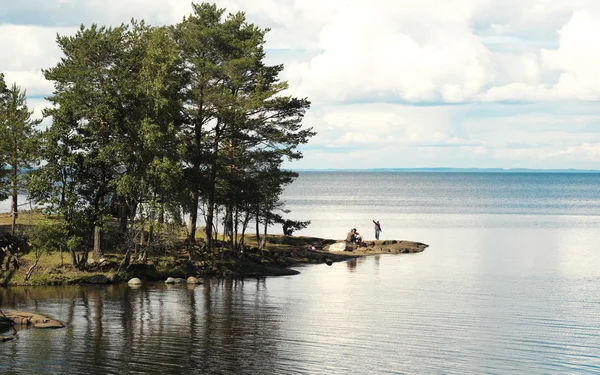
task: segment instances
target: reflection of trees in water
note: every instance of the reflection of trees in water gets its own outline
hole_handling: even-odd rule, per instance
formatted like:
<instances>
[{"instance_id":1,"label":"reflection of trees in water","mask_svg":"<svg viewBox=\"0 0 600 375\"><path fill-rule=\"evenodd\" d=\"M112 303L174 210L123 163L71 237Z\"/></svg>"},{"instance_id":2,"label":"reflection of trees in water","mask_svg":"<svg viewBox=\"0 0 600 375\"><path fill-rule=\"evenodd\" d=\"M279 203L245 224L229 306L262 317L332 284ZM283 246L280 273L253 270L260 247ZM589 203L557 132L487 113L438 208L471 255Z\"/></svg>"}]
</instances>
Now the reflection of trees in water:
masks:
<instances>
[{"instance_id":1,"label":"reflection of trees in water","mask_svg":"<svg viewBox=\"0 0 600 375\"><path fill-rule=\"evenodd\" d=\"M354 272L356 268L357 264L357 259L355 258L352 259L346 262L347 267L349 271Z\"/></svg>"},{"instance_id":2,"label":"reflection of trees in water","mask_svg":"<svg viewBox=\"0 0 600 375\"><path fill-rule=\"evenodd\" d=\"M347 268L350 272L355 272L358 265L364 262L365 262L365 258L355 258L351 259L346 262Z\"/></svg>"},{"instance_id":3,"label":"reflection of trees in water","mask_svg":"<svg viewBox=\"0 0 600 375\"><path fill-rule=\"evenodd\" d=\"M204 286L206 293L210 294L210 299L205 299L205 305L211 310L206 311L209 324L205 327L203 345L203 363L199 364L207 373L253 373L268 372L275 367L278 349L278 337L284 334L279 331L279 323L280 309L270 306L264 280L219 280L212 280Z\"/></svg>"},{"instance_id":4,"label":"reflection of trees in water","mask_svg":"<svg viewBox=\"0 0 600 375\"><path fill-rule=\"evenodd\" d=\"M62 373L72 372L98 374L121 372L171 373L176 372L233 373L266 373L277 367L279 344L286 333L280 332L281 308L270 303L266 281L262 280L209 280L204 285L168 287L159 284L133 289L125 285L101 287L67 287L26 289L22 288L0 289L0 299L5 307L15 307L25 310L43 312L66 323L65 330L49 331L43 336L38 332L32 332L27 342L32 348L18 351L19 362L16 368L26 371L35 368L48 358L52 358L52 370ZM45 358L39 356L40 351L46 353ZM46 350L38 350L43 345Z\"/></svg>"}]
</instances>

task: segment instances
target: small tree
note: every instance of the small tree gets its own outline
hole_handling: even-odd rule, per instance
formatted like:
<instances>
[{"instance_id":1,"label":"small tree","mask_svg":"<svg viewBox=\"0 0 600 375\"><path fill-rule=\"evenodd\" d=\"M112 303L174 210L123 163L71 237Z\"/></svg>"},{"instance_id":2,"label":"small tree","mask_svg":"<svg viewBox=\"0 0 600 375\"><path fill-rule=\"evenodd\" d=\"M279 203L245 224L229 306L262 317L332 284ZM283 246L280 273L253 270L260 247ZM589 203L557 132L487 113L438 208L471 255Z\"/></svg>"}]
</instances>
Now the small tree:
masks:
<instances>
[{"instance_id":1,"label":"small tree","mask_svg":"<svg viewBox=\"0 0 600 375\"><path fill-rule=\"evenodd\" d=\"M11 210L12 220L11 231L14 233L18 216L18 196L19 190L22 185L23 171L28 170L37 162L37 146L38 131L34 128L42 121L38 119L30 119L33 111L29 111L26 100L26 91L15 84L11 88L6 91L5 100L0 117L0 151L5 157L6 163L9 168L9 172L10 194L12 198Z\"/></svg>"},{"instance_id":2,"label":"small tree","mask_svg":"<svg viewBox=\"0 0 600 375\"><path fill-rule=\"evenodd\" d=\"M4 149L0 148L0 200L4 200L8 198L9 194L8 171L6 163L8 158L6 153ZM3 73L0 73L0 129L4 128L6 121L6 111L8 96L8 90L5 82Z\"/></svg>"},{"instance_id":3,"label":"small tree","mask_svg":"<svg viewBox=\"0 0 600 375\"><path fill-rule=\"evenodd\" d=\"M37 223L29 230L28 234L30 246L35 255L35 260L26 273L24 281L28 281L37 265L42 255L58 250L62 252L62 249L65 244L65 240L66 234L63 225L57 224L47 219Z\"/></svg>"}]
</instances>

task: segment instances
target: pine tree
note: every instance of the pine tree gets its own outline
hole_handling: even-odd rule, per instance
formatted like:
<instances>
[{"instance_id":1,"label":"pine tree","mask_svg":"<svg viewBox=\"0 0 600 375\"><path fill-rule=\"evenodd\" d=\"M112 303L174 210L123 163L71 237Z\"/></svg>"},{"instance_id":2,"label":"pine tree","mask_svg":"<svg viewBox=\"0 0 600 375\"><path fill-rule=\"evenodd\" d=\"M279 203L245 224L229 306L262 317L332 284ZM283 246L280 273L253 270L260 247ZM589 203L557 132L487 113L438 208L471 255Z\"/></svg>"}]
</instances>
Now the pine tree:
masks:
<instances>
[{"instance_id":1,"label":"pine tree","mask_svg":"<svg viewBox=\"0 0 600 375\"><path fill-rule=\"evenodd\" d=\"M93 255L99 258L102 254L102 235L105 216L109 213L110 207L109 202L115 195L115 179L120 169L125 150L123 144L128 135L126 123L135 104L131 100L130 72L124 62L128 53L134 53L132 46L127 44L127 26L109 28L93 25L89 28L81 27L74 36L58 36L57 42L65 57L54 67L43 71L46 79L54 81L55 91L48 99L54 106L46 112L54 118L50 132L62 141L67 143L72 154L63 159L72 164L69 171L72 187L94 226ZM62 171L64 166L48 165L47 170ZM59 175L54 175L54 180L58 180Z\"/></svg>"},{"instance_id":2,"label":"pine tree","mask_svg":"<svg viewBox=\"0 0 600 375\"><path fill-rule=\"evenodd\" d=\"M6 164L9 168L10 194L12 198L11 211L12 220L11 231L14 233L18 216L18 194L21 187L23 186L22 181L25 175L38 160L37 149L38 132L35 128L42 120L35 120L30 117L34 113L28 109L26 98L26 91L15 84L11 88L6 90L4 105L3 106L0 124L0 154L5 155Z\"/></svg>"},{"instance_id":3,"label":"pine tree","mask_svg":"<svg viewBox=\"0 0 600 375\"><path fill-rule=\"evenodd\" d=\"M9 195L10 185L8 175L8 171L7 160L8 156L4 149L0 149L0 201L7 199ZM0 130L4 129L6 125L7 109L8 93L8 89L5 81L4 74L0 72Z\"/></svg>"}]
</instances>

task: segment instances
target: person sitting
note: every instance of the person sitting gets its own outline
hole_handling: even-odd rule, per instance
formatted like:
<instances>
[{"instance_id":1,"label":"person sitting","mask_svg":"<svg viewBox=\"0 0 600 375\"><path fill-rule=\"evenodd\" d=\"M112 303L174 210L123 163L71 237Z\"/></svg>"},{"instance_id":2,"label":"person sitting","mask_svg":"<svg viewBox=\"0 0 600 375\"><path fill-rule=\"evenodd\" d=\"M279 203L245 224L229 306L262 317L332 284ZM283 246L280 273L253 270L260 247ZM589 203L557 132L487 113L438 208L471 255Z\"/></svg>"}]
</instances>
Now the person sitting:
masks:
<instances>
[{"instance_id":1,"label":"person sitting","mask_svg":"<svg viewBox=\"0 0 600 375\"><path fill-rule=\"evenodd\" d=\"M355 240L354 229L350 229L348 233L346 238L346 242L350 243L354 243Z\"/></svg>"},{"instance_id":2,"label":"person sitting","mask_svg":"<svg viewBox=\"0 0 600 375\"><path fill-rule=\"evenodd\" d=\"M354 235L354 243L355 243L360 246L360 245L362 242L362 236L356 230L356 228L353 229Z\"/></svg>"}]
</instances>

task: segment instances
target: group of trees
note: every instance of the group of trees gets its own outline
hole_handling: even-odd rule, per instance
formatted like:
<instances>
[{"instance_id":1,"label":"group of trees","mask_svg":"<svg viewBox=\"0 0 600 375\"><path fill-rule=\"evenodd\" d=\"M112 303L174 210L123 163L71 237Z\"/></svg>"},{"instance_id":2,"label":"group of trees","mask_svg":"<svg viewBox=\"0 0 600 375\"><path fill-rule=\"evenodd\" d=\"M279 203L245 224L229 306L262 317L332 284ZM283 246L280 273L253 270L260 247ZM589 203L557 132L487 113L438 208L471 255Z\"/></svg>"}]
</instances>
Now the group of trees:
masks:
<instances>
[{"instance_id":1,"label":"group of trees","mask_svg":"<svg viewBox=\"0 0 600 375\"><path fill-rule=\"evenodd\" d=\"M7 88L0 78L0 171L10 183L8 191L0 189L0 194L16 196L19 170L37 162L41 163L28 180L27 188L31 198L62 218L65 246L73 255L78 248L92 245L95 256L102 256L102 237L107 225L116 221L122 234L128 234L137 223L149 222L161 226L167 221L180 223L184 214L189 215L188 242L195 243L200 214L204 216L206 246L213 247L217 231L224 233L231 249L242 249L246 230L253 221L258 243L269 224L278 222L301 228L308 223L285 220L280 213L285 213L279 198L283 190L298 175L282 168L282 161L302 158L297 146L307 142L315 132L302 128L302 119L310 104L308 100L285 95L287 84L279 79L283 65L266 65L264 47L266 30L248 22L243 13L225 15L224 11L211 4L193 4L193 13L175 25L155 27L136 21L116 27L82 26L75 35L56 37L63 56L57 65L42 72L54 85L54 92L48 99L52 105L43 115L52 117L51 125L38 135L25 102L25 93L18 87Z\"/></svg>"}]
</instances>

